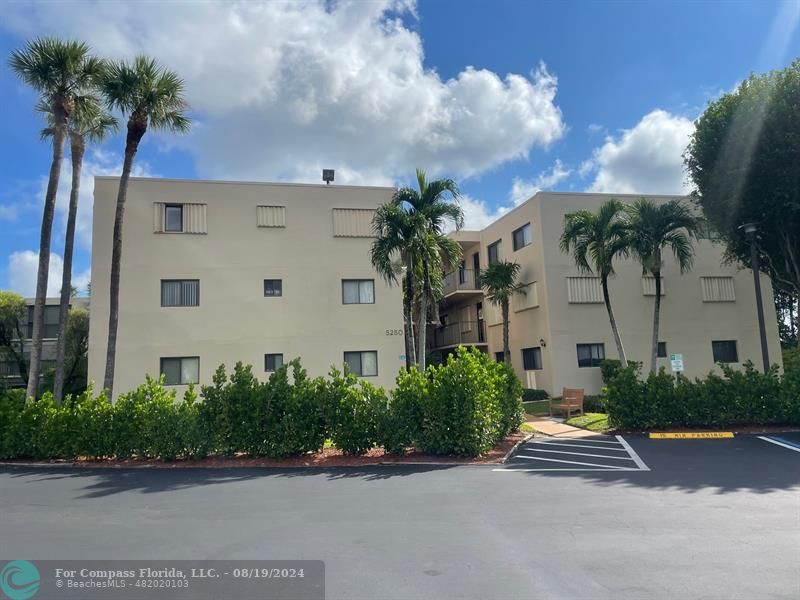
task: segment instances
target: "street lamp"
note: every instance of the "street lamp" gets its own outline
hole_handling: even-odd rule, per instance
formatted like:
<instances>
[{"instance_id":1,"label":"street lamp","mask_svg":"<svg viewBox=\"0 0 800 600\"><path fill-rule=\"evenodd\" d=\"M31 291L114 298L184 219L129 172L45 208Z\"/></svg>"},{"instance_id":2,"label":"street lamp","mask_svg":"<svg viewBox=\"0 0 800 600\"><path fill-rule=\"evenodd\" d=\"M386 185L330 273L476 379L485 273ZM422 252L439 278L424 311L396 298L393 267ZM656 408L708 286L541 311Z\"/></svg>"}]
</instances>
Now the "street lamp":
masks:
<instances>
[{"instance_id":1,"label":"street lamp","mask_svg":"<svg viewBox=\"0 0 800 600\"><path fill-rule=\"evenodd\" d=\"M757 223L752 222L741 225L740 227L744 232L751 249L751 269L753 273L756 298L756 303L762 356L764 372L766 373L769 369L770 364L769 359L763 309L763 303L761 289L759 260L756 235L758 228Z\"/></svg>"}]
</instances>

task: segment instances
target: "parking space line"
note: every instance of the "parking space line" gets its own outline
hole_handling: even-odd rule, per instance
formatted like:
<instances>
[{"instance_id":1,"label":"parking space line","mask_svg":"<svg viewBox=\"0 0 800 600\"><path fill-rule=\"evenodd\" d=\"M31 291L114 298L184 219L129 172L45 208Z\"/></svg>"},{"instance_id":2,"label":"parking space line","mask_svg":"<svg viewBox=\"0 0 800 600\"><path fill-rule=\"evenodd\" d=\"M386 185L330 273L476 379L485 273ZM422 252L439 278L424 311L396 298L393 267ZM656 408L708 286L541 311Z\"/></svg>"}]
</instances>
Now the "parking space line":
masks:
<instances>
[{"instance_id":1,"label":"parking space line","mask_svg":"<svg viewBox=\"0 0 800 600\"><path fill-rule=\"evenodd\" d=\"M587 448L592 449L596 449L623 452L627 451L623 448L612 448L600 446L579 445L566 443L559 443L547 441L538 441L534 442L529 442L529 444L547 445L569 447L573 447L585 449Z\"/></svg>"},{"instance_id":2,"label":"parking space line","mask_svg":"<svg viewBox=\"0 0 800 600\"><path fill-rule=\"evenodd\" d=\"M570 451L548 450L545 449L531 448L530 451L539 452L555 453L582 456L594 457L610 459L617 460L634 460L628 456L617 456L603 455L591 453L585 453Z\"/></svg>"},{"instance_id":3,"label":"parking space line","mask_svg":"<svg viewBox=\"0 0 800 600\"><path fill-rule=\"evenodd\" d=\"M788 440L782 438L776 437L761 436L757 436L758 438L771 443L785 448L796 452L800 452L800 445L794 443Z\"/></svg>"},{"instance_id":4,"label":"parking space line","mask_svg":"<svg viewBox=\"0 0 800 600\"><path fill-rule=\"evenodd\" d=\"M610 444L615 445L619 443L616 441L600 440L592 438L579 438L565 437L561 438L557 437L553 437L552 440L555 441L561 440L578 442L587 443L595 443Z\"/></svg>"},{"instance_id":5,"label":"parking space line","mask_svg":"<svg viewBox=\"0 0 800 600\"><path fill-rule=\"evenodd\" d=\"M594 463L590 463L558 459L539 457L534 457L519 455L513 458L521 458L529 460L534 460L552 462L571 464L595 467L601 467L608 470L626 469L627 468L614 465L605 465Z\"/></svg>"},{"instance_id":6,"label":"parking space line","mask_svg":"<svg viewBox=\"0 0 800 600\"><path fill-rule=\"evenodd\" d=\"M507 468L493 468L492 471L499 472L577 472L575 471L584 472L590 471L594 472L603 471L607 472L630 471L639 471L639 468L616 468L612 469L604 467L602 468L548 468L544 469L526 468L516 468L511 467Z\"/></svg>"},{"instance_id":7,"label":"parking space line","mask_svg":"<svg viewBox=\"0 0 800 600\"><path fill-rule=\"evenodd\" d=\"M645 471L650 471L650 469L639 456L630 445L626 442L622 436L616 435L615 437L619 442L628 452L632 460L636 463L640 470Z\"/></svg>"}]
</instances>

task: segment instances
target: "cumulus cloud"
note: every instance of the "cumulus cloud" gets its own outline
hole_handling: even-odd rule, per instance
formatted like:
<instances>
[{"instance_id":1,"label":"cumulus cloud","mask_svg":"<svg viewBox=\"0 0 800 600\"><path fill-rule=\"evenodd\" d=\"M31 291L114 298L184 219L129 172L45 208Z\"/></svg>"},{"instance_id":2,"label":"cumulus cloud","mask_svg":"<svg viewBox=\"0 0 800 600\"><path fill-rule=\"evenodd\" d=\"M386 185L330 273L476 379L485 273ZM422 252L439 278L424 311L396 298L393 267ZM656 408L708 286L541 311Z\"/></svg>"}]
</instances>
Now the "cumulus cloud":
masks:
<instances>
[{"instance_id":1,"label":"cumulus cloud","mask_svg":"<svg viewBox=\"0 0 800 600\"><path fill-rule=\"evenodd\" d=\"M35 297L39 253L31 250L13 252L8 259L7 274L9 289L27 297ZM48 297L58 297L60 293L63 271L63 257L55 252L50 254L47 294ZM78 289L80 295L85 295L87 286L90 280L90 269L72 275L72 285Z\"/></svg>"},{"instance_id":2,"label":"cumulus cloud","mask_svg":"<svg viewBox=\"0 0 800 600\"><path fill-rule=\"evenodd\" d=\"M15 221L18 215L19 211L19 206L13 205L0 205L0 220Z\"/></svg>"},{"instance_id":3,"label":"cumulus cloud","mask_svg":"<svg viewBox=\"0 0 800 600\"><path fill-rule=\"evenodd\" d=\"M642 118L632 129L624 130L620 135L607 137L603 145L594 150L591 160L581 165L580 174L585 176L594 171L596 175L588 191L614 193L643 193L686 194L688 190L682 156L694 128L692 121L685 117L673 115L663 110L654 110Z\"/></svg>"},{"instance_id":4,"label":"cumulus cloud","mask_svg":"<svg viewBox=\"0 0 800 600\"><path fill-rule=\"evenodd\" d=\"M24 36L54 33L86 39L101 54L117 58L143 52L155 56L185 77L196 125L192 134L178 142L194 153L203 176L317 181L321 167L336 168L338 182L379 183L406 175L419 165L433 174L447 173L461 178L479 174L510 160L527 157L535 146L545 147L563 135L565 126L555 99L557 80L542 63L528 74L500 74L468 66L448 80L425 66L421 37L402 21L416 18L414 1L336 2L309 0L298 2L232 3L215 0L201 3L155 3L142 10L138 3L103 2L11 4L4 13L5 26Z\"/></svg>"},{"instance_id":5,"label":"cumulus cloud","mask_svg":"<svg viewBox=\"0 0 800 600\"><path fill-rule=\"evenodd\" d=\"M474 198L468 195L461 195L461 205L464 212L466 229L482 229L513 208L521 204L533 196L539 191L551 189L567 178L573 171L566 167L558 158L551 168L540 173L533 179L514 178L506 203L496 207L490 207L486 201Z\"/></svg>"}]
</instances>

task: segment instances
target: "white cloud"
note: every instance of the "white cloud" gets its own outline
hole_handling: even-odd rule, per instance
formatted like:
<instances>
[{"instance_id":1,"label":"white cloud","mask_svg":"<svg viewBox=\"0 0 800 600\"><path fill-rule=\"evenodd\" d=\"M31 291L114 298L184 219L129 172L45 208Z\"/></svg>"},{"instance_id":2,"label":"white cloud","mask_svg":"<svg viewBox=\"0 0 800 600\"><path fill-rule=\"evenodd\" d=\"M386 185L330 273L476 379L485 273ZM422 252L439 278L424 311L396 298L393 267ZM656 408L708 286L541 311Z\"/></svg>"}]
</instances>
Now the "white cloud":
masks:
<instances>
[{"instance_id":1,"label":"white cloud","mask_svg":"<svg viewBox=\"0 0 800 600\"><path fill-rule=\"evenodd\" d=\"M647 193L684 194L688 192L682 156L694 128L693 123L685 117L673 115L663 110L655 110L645 116L631 129L625 130L617 137L609 136L601 147L595 149L591 161L581 165L580 173L584 176L596 168L596 175L588 191L615 193Z\"/></svg>"},{"instance_id":2,"label":"white cloud","mask_svg":"<svg viewBox=\"0 0 800 600\"><path fill-rule=\"evenodd\" d=\"M202 176L317 181L322 167L337 168L337 182L375 183L406 176L418 165L434 175L445 173L462 178L479 174L510 160L527 157L535 146L545 147L563 135L565 126L555 100L557 80L542 64L528 74L500 74L468 66L449 80L424 67L422 40L401 21L414 18L415 2L361 2L310 0L299 2L231 3L222 1L155 3L142 10L138 3L103 2L11 4L4 13L5 26L24 36L54 33L88 40L99 53L116 58L144 51L179 72L187 81L187 96L195 111L194 133L178 142L194 153Z\"/></svg>"},{"instance_id":3,"label":"white cloud","mask_svg":"<svg viewBox=\"0 0 800 600\"><path fill-rule=\"evenodd\" d=\"M507 202L503 205L492 208L483 200L474 198L468 195L462 195L460 201L465 217L465 229L482 229L513 208L521 204L540 191L549 189L566 179L573 171L564 166L561 160L557 159L551 168L542 172L533 179L529 180L517 177L513 179Z\"/></svg>"},{"instance_id":4,"label":"white cloud","mask_svg":"<svg viewBox=\"0 0 800 600\"><path fill-rule=\"evenodd\" d=\"M28 250L11 253L8 259L7 277L10 290L14 291L26 297L35 297L36 289L39 253ZM55 297L59 295L63 270L63 261L60 255L51 252L50 258L47 293L47 297Z\"/></svg>"},{"instance_id":5,"label":"white cloud","mask_svg":"<svg viewBox=\"0 0 800 600\"><path fill-rule=\"evenodd\" d=\"M551 189L569 176L572 172L572 170L564 166L561 160L557 159L549 171L542 172L537 177L532 180L528 180L517 177L513 178L510 199L514 205L518 205L527 200L539 191Z\"/></svg>"},{"instance_id":6,"label":"white cloud","mask_svg":"<svg viewBox=\"0 0 800 600\"><path fill-rule=\"evenodd\" d=\"M7 274L9 289L27 297L35 297L39 253L29 250L13 252L8 259ZM50 257L47 293L47 297L58 297L60 293L63 273L63 260L61 255L51 252ZM90 268L77 274L73 272L72 285L78 289L79 295L85 295L90 278Z\"/></svg>"}]
</instances>

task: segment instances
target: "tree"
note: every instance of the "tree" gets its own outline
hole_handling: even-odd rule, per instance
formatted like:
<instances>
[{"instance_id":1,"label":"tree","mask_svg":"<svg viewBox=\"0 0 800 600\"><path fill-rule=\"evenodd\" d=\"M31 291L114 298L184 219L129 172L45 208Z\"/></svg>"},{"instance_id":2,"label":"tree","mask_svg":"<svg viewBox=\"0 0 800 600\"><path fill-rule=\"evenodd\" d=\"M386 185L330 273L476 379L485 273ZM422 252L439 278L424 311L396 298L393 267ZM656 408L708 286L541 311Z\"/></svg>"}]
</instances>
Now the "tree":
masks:
<instances>
[{"instance_id":1,"label":"tree","mask_svg":"<svg viewBox=\"0 0 800 600\"><path fill-rule=\"evenodd\" d=\"M628 217L630 250L641 264L645 275L650 274L654 279L655 289L650 371L655 374L657 363L662 284L661 277L664 250L671 251L677 262L681 273L688 271L692 266L694 254L692 239L697 237L698 222L689 209L678 200L674 200L658 205L644 197L634 203L625 207Z\"/></svg>"},{"instance_id":2,"label":"tree","mask_svg":"<svg viewBox=\"0 0 800 600\"><path fill-rule=\"evenodd\" d=\"M452 224L457 229L463 226L463 211L457 202L459 191L456 182L451 179L439 179L428 182L424 170L416 169L418 189L407 187L400 188L395 194L392 202L408 213L414 228L411 245L417 257L413 270L407 271L406 278L410 272L416 283L417 297L419 301L418 322L417 364L420 370L425 370L425 353L429 305L436 307L436 302L441 293L444 264L457 264L461 259L461 246L445 235L445 227Z\"/></svg>"},{"instance_id":3,"label":"tree","mask_svg":"<svg viewBox=\"0 0 800 600\"><path fill-rule=\"evenodd\" d=\"M509 305L512 296L517 293L522 293L523 286L516 281L520 268L518 263L507 261L503 261L491 264L479 274L478 284L487 291L487 297L489 301L501 307L503 323L503 348L504 362L510 365L509 328Z\"/></svg>"},{"instance_id":4,"label":"tree","mask_svg":"<svg viewBox=\"0 0 800 600\"><path fill-rule=\"evenodd\" d=\"M138 55L131 64L125 61L110 63L100 86L109 107L118 110L128 116L123 168L119 183L114 224L110 282L108 334L104 384L109 396L113 398L113 391L119 308L119 294L124 212L129 180L135 156L139 145L148 128L183 133L188 131L191 123L185 114L188 106L183 96L184 83L176 73L161 66L153 59Z\"/></svg>"},{"instance_id":5,"label":"tree","mask_svg":"<svg viewBox=\"0 0 800 600\"><path fill-rule=\"evenodd\" d=\"M83 95L92 88L103 71L104 62L90 55L90 49L84 42L67 41L46 37L29 42L24 49L13 51L8 62L15 73L41 96L40 102L48 105L53 119L52 158L44 205L40 237L36 293L34 308L30 369L27 386L26 398L37 397L40 374L44 311L47 289L51 238L56 196L68 123L75 108L75 97Z\"/></svg>"},{"instance_id":6,"label":"tree","mask_svg":"<svg viewBox=\"0 0 800 600\"><path fill-rule=\"evenodd\" d=\"M88 382L88 350L89 328L89 312L85 309L77 308L69 311L67 328L64 334L65 342L64 377L62 387L63 397L78 395L86 389ZM56 369L49 369L50 373L45 374L43 386L47 389L55 385Z\"/></svg>"},{"instance_id":7,"label":"tree","mask_svg":"<svg viewBox=\"0 0 800 600\"><path fill-rule=\"evenodd\" d=\"M749 77L734 91L711 102L695 124L695 129L684 157L689 174L696 189L692 195L724 243L727 260L750 267L750 246L740 226L753 221L758 225L757 247L762 269L780 287L788 288L795 298L800 297L800 151L800 120L797 116L797 107L800 102L800 58L785 69Z\"/></svg>"},{"instance_id":8,"label":"tree","mask_svg":"<svg viewBox=\"0 0 800 600\"><path fill-rule=\"evenodd\" d=\"M25 336L22 328L27 319L28 310L26 301L21 295L8 291L0 291L0 359L9 360L15 364L22 380L27 384L28 378L28 366L24 356L24 342Z\"/></svg>"},{"instance_id":9,"label":"tree","mask_svg":"<svg viewBox=\"0 0 800 600\"><path fill-rule=\"evenodd\" d=\"M101 102L95 95L75 96L75 109L68 125L68 131L72 168L70 196L64 246L62 280L60 295L59 326L56 350L56 362L53 387L53 394L56 402L60 402L63 396L65 375L65 355L68 314L71 298L76 296L78 291L72 284L72 266L76 220L80 189L82 164L87 142L95 142L104 139L106 135L117 128L117 122L115 118L103 110ZM55 133L53 116L48 105L44 104L39 107L41 111L47 114L50 126L42 131L42 137L52 137Z\"/></svg>"},{"instance_id":10,"label":"tree","mask_svg":"<svg viewBox=\"0 0 800 600\"><path fill-rule=\"evenodd\" d=\"M604 302L622 366L626 369L628 364L618 326L612 308L608 284L609 277L614 274L614 260L621 257L627 257L629 253L628 229L624 217L624 206L617 199L611 199L602 205L597 213L585 210L566 215L565 228L560 240L561 252L571 253L575 264L581 272L596 273L600 277Z\"/></svg>"}]
</instances>

